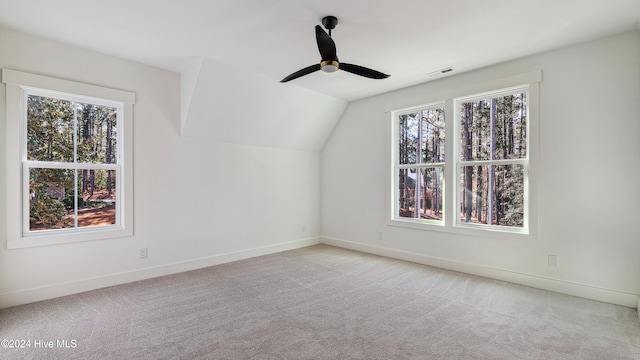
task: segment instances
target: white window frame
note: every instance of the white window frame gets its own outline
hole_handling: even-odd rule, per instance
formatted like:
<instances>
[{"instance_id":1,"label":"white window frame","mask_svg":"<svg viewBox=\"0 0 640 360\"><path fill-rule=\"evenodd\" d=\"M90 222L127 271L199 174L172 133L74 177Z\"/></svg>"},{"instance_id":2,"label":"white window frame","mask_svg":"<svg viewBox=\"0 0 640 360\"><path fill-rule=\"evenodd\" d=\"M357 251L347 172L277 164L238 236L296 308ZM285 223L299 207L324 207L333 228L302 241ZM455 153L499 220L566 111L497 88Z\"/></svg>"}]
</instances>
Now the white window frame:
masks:
<instances>
[{"instance_id":1,"label":"white window frame","mask_svg":"<svg viewBox=\"0 0 640 360\"><path fill-rule=\"evenodd\" d=\"M135 94L130 92L65 80L6 69L2 69L2 82L6 84L6 153L7 175L6 211L7 217L7 248L12 249L133 236L132 156L133 105L135 101ZM114 107L118 108L117 164L92 164L27 161L27 113L26 99L30 95L41 96ZM107 226L71 228L39 231L29 231L29 168L54 168L77 169L87 168L116 170L116 224Z\"/></svg>"},{"instance_id":2,"label":"white window frame","mask_svg":"<svg viewBox=\"0 0 640 360\"><path fill-rule=\"evenodd\" d=\"M526 157L518 159L484 160L475 160L463 161L461 152L461 107L463 103L512 95L516 93L527 93L527 104L529 101L529 84L525 85L491 91L458 98L454 99L454 109L453 113L456 126L454 136L455 151L454 153L456 177L455 205L457 210L455 218L455 226L516 233L528 234L529 230L529 174L530 136L531 122L529 116L529 106L526 107L527 130L526 147L527 150ZM460 217L460 210L462 186L461 182L462 174L462 167L467 166L477 166L480 165L522 165L524 169L524 192L523 227L512 227L497 225L467 223L462 221Z\"/></svg>"},{"instance_id":3,"label":"white window frame","mask_svg":"<svg viewBox=\"0 0 640 360\"><path fill-rule=\"evenodd\" d=\"M429 224L435 226L445 226L446 210L448 200L446 199L446 175L445 167L447 156L445 151L445 162L422 163L420 160L413 164L400 164L398 142L399 136L399 118L400 116L438 108L444 108L445 103L441 101L440 102L432 103L410 108L397 110L392 112L392 136L395 141L391 151L393 164L392 168L393 197L394 198L391 215L393 222L404 223L411 226L411 224ZM442 204L443 210L443 220L438 220L402 217L398 216L399 210L399 206L398 195L399 191L398 176L400 169L408 169L411 168L421 169L440 168L445 173L443 176L445 179L442 184L443 188L443 200ZM445 135L447 128L445 123Z\"/></svg>"},{"instance_id":4,"label":"white window frame","mask_svg":"<svg viewBox=\"0 0 640 360\"><path fill-rule=\"evenodd\" d=\"M536 238L538 233L538 163L539 141L538 137L539 107L539 89L543 71L534 71L461 88L429 94L421 98L407 99L395 104L387 104L386 109L391 118L389 129L389 153L390 175L388 181L387 209L389 209L387 224L393 226L482 237L513 239L518 238ZM504 226L469 224L460 221L459 207L460 169L460 118L456 104L467 100L494 94L503 94L511 90L520 89L528 87L528 117L527 121L528 131L528 158L525 167L525 186L526 190L525 201L525 226L521 228ZM445 102L445 139L444 212L443 223L437 223L401 218L397 215L397 169L396 171L398 133L396 129L398 116L412 109L419 109L428 105L415 106L415 104L433 104Z\"/></svg>"}]
</instances>

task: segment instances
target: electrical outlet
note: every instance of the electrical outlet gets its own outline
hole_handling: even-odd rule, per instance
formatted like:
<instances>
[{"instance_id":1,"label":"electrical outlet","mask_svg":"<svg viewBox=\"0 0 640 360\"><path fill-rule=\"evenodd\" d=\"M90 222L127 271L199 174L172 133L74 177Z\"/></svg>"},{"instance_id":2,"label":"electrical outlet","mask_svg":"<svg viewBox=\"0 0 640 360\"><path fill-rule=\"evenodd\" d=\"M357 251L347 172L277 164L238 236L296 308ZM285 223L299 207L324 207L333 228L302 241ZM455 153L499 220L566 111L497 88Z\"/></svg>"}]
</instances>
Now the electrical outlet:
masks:
<instances>
[{"instance_id":1,"label":"electrical outlet","mask_svg":"<svg viewBox=\"0 0 640 360\"><path fill-rule=\"evenodd\" d=\"M147 249L145 246L144 248L140 248L139 253L139 258L144 259L142 258L147 258L148 252L147 254Z\"/></svg>"},{"instance_id":2,"label":"electrical outlet","mask_svg":"<svg viewBox=\"0 0 640 360\"><path fill-rule=\"evenodd\" d=\"M306 225L302 225L302 232L306 232L307 230L307 226Z\"/></svg>"},{"instance_id":3,"label":"electrical outlet","mask_svg":"<svg viewBox=\"0 0 640 360\"><path fill-rule=\"evenodd\" d=\"M382 232L378 232L377 235L377 239L379 240L383 240L383 234Z\"/></svg>"}]
</instances>

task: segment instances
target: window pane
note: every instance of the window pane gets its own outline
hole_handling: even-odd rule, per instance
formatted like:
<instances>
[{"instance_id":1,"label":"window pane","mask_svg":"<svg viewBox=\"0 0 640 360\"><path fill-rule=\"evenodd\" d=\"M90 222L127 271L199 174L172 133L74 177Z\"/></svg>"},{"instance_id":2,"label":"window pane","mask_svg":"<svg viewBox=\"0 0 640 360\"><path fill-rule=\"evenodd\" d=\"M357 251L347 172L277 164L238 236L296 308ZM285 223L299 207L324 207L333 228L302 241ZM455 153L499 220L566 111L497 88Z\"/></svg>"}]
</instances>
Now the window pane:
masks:
<instances>
[{"instance_id":1,"label":"window pane","mask_svg":"<svg viewBox=\"0 0 640 360\"><path fill-rule=\"evenodd\" d=\"M99 105L75 103L65 100L29 95L27 99L27 121L28 137L27 154L28 160L41 161L74 162L74 132L77 137L77 162L110 164L116 163L117 135L117 108Z\"/></svg>"},{"instance_id":2,"label":"window pane","mask_svg":"<svg viewBox=\"0 0 640 360\"><path fill-rule=\"evenodd\" d=\"M112 225L116 223L116 171L100 169L90 170L79 170L78 177L78 186L81 190L82 196L78 204L78 227L86 227Z\"/></svg>"},{"instance_id":3,"label":"window pane","mask_svg":"<svg viewBox=\"0 0 640 360\"><path fill-rule=\"evenodd\" d=\"M98 163L107 164L116 163L116 151L117 145L116 140L117 128L116 124L117 114L117 108L91 104L75 104L78 108L78 162L89 163Z\"/></svg>"},{"instance_id":4,"label":"window pane","mask_svg":"<svg viewBox=\"0 0 640 360\"><path fill-rule=\"evenodd\" d=\"M419 114L415 113L413 114L399 115L399 129L398 136L399 154L398 152L399 160L398 158L399 164L415 164L418 158L417 151L418 138Z\"/></svg>"},{"instance_id":5,"label":"window pane","mask_svg":"<svg viewBox=\"0 0 640 360\"><path fill-rule=\"evenodd\" d=\"M463 103L460 108L461 130L461 160L467 161L480 160L515 159L527 158L526 150L527 126L526 112L527 100L526 93L519 93L511 95Z\"/></svg>"},{"instance_id":6,"label":"window pane","mask_svg":"<svg viewBox=\"0 0 640 360\"><path fill-rule=\"evenodd\" d=\"M73 162L73 136L74 132L73 107L72 102L64 100L29 95L27 99L27 131L28 135L27 148L27 156L28 160L40 161L50 161Z\"/></svg>"},{"instance_id":7,"label":"window pane","mask_svg":"<svg viewBox=\"0 0 640 360\"><path fill-rule=\"evenodd\" d=\"M397 217L420 219L443 220L443 171L439 166L437 168L422 168L400 169L398 176L399 183L398 196L399 202Z\"/></svg>"},{"instance_id":8,"label":"window pane","mask_svg":"<svg viewBox=\"0 0 640 360\"><path fill-rule=\"evenodd\" d=\"M436 163L445 161L445 128L444 109L440 108L435 108L422 111L421 115L422 115L421 143L422 163Z\"/></svg>"},{"instance_id":9,"label":"window pane","mask_svg":"<svg viewBox=\"0 0 640 360\"><path fill-rule=\"evenodd\" d=\"M77 183L74 187L74 169L49 169L35 168L29 170L30 178L30 231L37 231L51 229L76 228L76 221L78 228L111 225L116 223L116 170L92 169L78 170ZM76 185L80 196L76 197Z\"/></svg>"},{"instance_id":10,"label":"window pane","mask_svg":"<svg viewBox=\"0 0 640 360\"><path fill-rule=\"evenodd\" d=\"M69 209L73 215L74 184L74 171L67 169L30 169L29 173L30 205L29 209L30 223L29 229L33 231L51 229L56 229L74 227L74 219L72 215L68 217Z\"/></svg>"},{"instance_id":11,"label":"window pane","mask_svg":"<svg viewBox=\"0 0 640 360\"><path fill-rule=\"evenodd\" d=\"M399 217L405 217L414 218L415 217L415 189L417 184L416 181L415 169L399 169L398 182L399 186L398 191L398 197L399 201L398 214Z\"/></svg>"},{"instance_id":12,"label":"window pane","mask_svg":"<svg viewBox=\"0 0 640 360\"><path fill-rule=\"evenodd\" d=\"M523 227L524 211L524 165L492 165L490 166L465 166L461 170L460 218L461 222L517 227Z\"/></svg>"}]
</instances>

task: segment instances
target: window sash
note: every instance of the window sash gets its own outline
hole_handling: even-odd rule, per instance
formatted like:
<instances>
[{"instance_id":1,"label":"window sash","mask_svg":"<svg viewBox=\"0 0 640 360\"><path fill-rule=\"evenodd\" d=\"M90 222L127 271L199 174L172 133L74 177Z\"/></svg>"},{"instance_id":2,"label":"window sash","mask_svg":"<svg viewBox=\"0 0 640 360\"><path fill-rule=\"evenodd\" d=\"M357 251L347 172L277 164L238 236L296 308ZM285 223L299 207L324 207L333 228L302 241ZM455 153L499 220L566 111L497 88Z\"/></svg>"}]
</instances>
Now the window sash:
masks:
<instances>
[{"instance_id":1,"label":"window sash","mask_svg":"<svg viewBox=\"0 0 640 360\"><path fill-rule=\"evenodd\" d=\"M34 96L64 100L79 104L88 104L106 107L116 108L116 127L122 129L116 133L115 157L114 155L115 163L120 164L122 160L123 149L124 145L123 140L124 106L122 102L61 92L25 86L21 86L22 113L22 140L21 157L23 162L28 161L28 151L27 147L28 141L27 127L28 121L27 100L29 96ZM77 147L78 143L77 132L78 132L76 119L74 119L75 125L73 157L75 163L77 161Z\"/></svg>"},{"instance_id":2,"label":"window sash","mask_svg":"<svg viewBox=\"0 0 640 360\"><path fill-rule=\"evenodd\" d=\"M497 161L489 161L467 162L463 165L456 166L455 209L454 221L455 226L462 228L473 228L516 233L529 233L530 216L529 178L530 174L528 161L509 161L499 160ZM466 191L462 183L464 167L490 166L492 165L519 165L523 166L523 226L512 226L496 224L489 224L466 222L461 219L462 203L465 199L461 194Z\"/></svg>"},{"instance_id":3,"label":"window sash","mask_svg":"<svg viewBox=\"0 0 640 360\"><path fill-rule=\"evenodd\" d=\"M122 227L122 199L121 195L122 189L122 167L118 164L99 164L77 163L42 162L36 161L26 161L23 163L22 184L23 192L22 196L23 202L22 207L23 211L22 218L22 236L26 237L30 237L46 235L53 233L71 233L81 231L98 231L113 228L117 229ZM31 230L30 221L30 171L33 169L51 169L72 170L75 172L82 170L111 170L115 171L115 223L111 224L96 226L78 226L77 220L78 214L78 207L76 202L74 205L74 211L75 221L74 226L60 229ZM74 197L81 197L82 195L77 193L78 180L76 172L74 178Z\"/></svg>"},{"instance_id":4,"label":"window sash","mask_svg":"<svg viewBox=\"0 0 640 360\"><path fill-rule=\"evenodd\" d=\"M395 167L394 176L395 177L394 212L393 219L399 221L403 221L421 223L428 223L440 225L444 225L446 200L445 199L445 173L444 162L437 164L422 164L415 166L407 165L403 165ZM401 209L400 202L402 198L400 194L401 193L400 186L402 185L399 179L399 174L401 170L410 170L415 168L416 172L414 183L414 188L409 190L413 190L412 198L413 204L413 213L419 212L417 217L401 216ZM440 219L434 218L424 218L419 213L422 209L426 211L426 206L422 207L424 199L422 196L424 195L420 190L432 189L430 202L436 201L439 206L435 211L440 213ZM421 171L426 169L439 169L442 180L436 180L436 184L440 184L440 188L436 187L436 192L433 194L433 189L428 187L429 184L424 184L421 174L419 176L417 171Z\"/></svg>"},{"instance_id":5,"label":"window sash","mask_svg":"<svg viewBox=\"0 0 640 360\"><path fill-rule=\"evenodd\" d=\"M59 162L32 161L23 161L23 167L36 168L59 169L76 169L78 170L87 169L120 170L121 164L88 163Z\"/></svg>"},{"instance_id":6,"label":"window sash","mask_svg":"<svg viewBox=\"0 0 640 360\"><path fill-rule=\"evenodd\" d=\"M445 162L438 162L434 163L429 163L409 164L397 164L396 167L398 169L420 168L435 168L437 167L444 168L445 164Z\"/></svg>"},{"instance_id":7,"label":"window sash","mask_svg":"<svg viewBox=\"0 0 640 360\"><path fill-rule=\"evenodd\" d=\"M400 159L400 153L399 146L400 136L399 131L400 117L432 110L441 109L444 111L444 102L439 102L422 106L405 109L393 112L393 122L394 149L393 154L394 164L398 166L406 166L413 167L426 164L431 165L437 165L444 164L444 162L426 161L422 158L421 147L421 143L416 144L416 161L413 163L410 162L406 163L402 163ZM445 149L441 149L445 152L445 157L447 156ZM444 123L443 125L446 130L446 126ZM417 139L421 141L425 139ZM446 114L445 119L446 121Z\"/></svg>"},{"instance_id":8,"label":"window sash","mask_svg":"<svg viewBox=\"0 0 640 360\"><path fill-rule=\"evenodd\" d=\"M461 167L462 166L467 166L490 165L509 165L513 164L520 165L526 165L530 162L526 157L521 159L508 159L486 160L473 160L461 161L463 160L458 161L457 165Z\"/></svg>"}]
</instances>

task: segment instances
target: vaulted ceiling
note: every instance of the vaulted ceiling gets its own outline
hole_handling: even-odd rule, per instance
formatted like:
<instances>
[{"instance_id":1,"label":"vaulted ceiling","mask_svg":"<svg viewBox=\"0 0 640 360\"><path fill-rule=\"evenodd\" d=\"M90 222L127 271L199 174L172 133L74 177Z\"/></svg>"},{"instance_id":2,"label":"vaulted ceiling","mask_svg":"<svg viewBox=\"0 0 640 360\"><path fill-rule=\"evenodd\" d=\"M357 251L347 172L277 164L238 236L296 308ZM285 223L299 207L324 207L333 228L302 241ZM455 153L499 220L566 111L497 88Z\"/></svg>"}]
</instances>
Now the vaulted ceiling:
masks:
<instances>
[{"instance_id":1,"label":"vaulted ceiling","mask_svg":"<svg viewBox=\"0 0 640 360\"><path fill-rule=\"evenodd\" d=\"M640 0L540 0L536 1L502 0L400 0L383 2L367 0L93 0L40 0L28 1L0 0L0 26L182 73L182 135L205 138L217 141L318 151L350 101L509 60L637 28L640 20ZM326 15L335 15L340 20L333 34L340 60L372 68L392 75L386 80L371 80L340 71L330 74L317 72L284 84L278 82L291 72L320 61L313 28ZM454 69L445 75L427 75L449 67Z\"/></svg>"}]
</instances>

